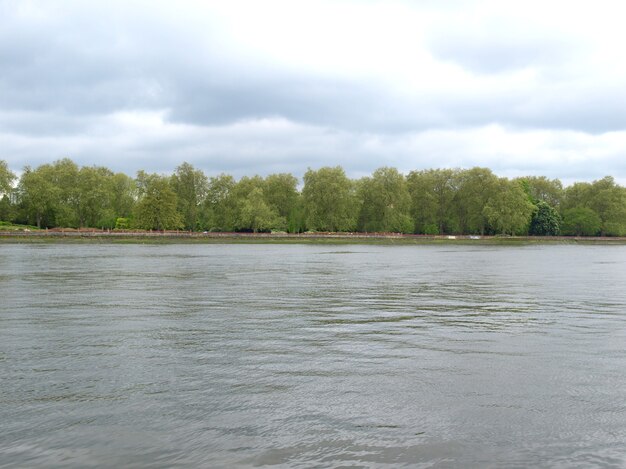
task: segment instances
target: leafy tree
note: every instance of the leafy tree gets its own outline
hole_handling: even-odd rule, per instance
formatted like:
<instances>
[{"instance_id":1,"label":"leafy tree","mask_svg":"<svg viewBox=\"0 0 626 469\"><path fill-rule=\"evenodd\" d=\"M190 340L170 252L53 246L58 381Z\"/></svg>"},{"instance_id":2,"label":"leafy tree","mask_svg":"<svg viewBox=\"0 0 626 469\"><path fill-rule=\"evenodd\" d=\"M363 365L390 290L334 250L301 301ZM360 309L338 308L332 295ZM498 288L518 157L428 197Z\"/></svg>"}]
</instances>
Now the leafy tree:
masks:
<instances>
[{"instance_id":1,"label":"leafy tree","mask_svg":"<svg viewBox=\"0 0 626 469\"><path fill-rule=\"evenodd\" d=\"M362 202L358 225L358 229L362 231L379 232L412 232L413 228L410 214L410 197L404 176L393 168L384 167L378 169L373 173L371 178L364 178L359 185L359 194Z\"/></svg>"},{"instance_id":2,"label":"leafy tree","mask_svg":"<svg viewBox=\"0 0 626 469\"><path fill-rule=\"evenodd\" d=\"M197 170L190 164L186 162L176 168L171 180L173 189L177 195L178 209L183 218L184 227L189 230L197 230L200 224L201 212L201 208L203 203L206 198L208 190L208 179L201 170Z\"/></svg>"},{"instance_id":3,"label":"leafy tree","mask_svg":"<svg viewBox=\"0 0 626 469\"><path fill-rule=\"evenodd\" d=\"M496 183L497 190L485 205L483 211L489 223L498 233L515 235L522 232L527 229L535 207L529 200L521 185L517 182L502 178Z\"/></svg>"},{"instance_id":4,"label":"leafy tree","mask_svg":"<svg viewBox=\"0 0 626 469\"><path fill-rule=\"evenodd\" d=\"M157 230L180 229L183 225L181 216L177 210L177 199L176 194L172 189L170 183L169 178L155 174L150 174L140 171L138 174L138 184L141 188L140 191L141 197L136 207L135 220L136 226L143 229Z\"/></svg>"},{"instance_id":5,"label":"leafy tree","mask_svg":"<svg viewBox=\"0 0 626 469\"><path fill-rule=\"evenodd\" d=\"M411 199L411 214L415 224L416 233L433 234L440 234L454 232L457 226L454 216L453 203L457 188L458 171L451 169L433 169L421 171L412 171L407 178L407 184Z\"/></svg>"},{"instance_id":6,"label":"leafy tree","mask_svg":"<svg viewBox=\"0 0 626 469\"><path fill-rule=\"evenodd\" d=\"M0 160L0 220L12 220L14 212L13 205L9 196L13 191L13 182L16 178L14 173L10 171L5 161Z\"/></svg>"},{"instance_id":7,"label":"leafy tree","mask_svg":"<svg viewBox=\"0 0 626 469\"><path fill-rule=\"evenodd\" d=\"M562 204L560 208L564 211L571 208L588 206L591 197L592 187L590 183L584 182L576 182L565 189Z\"/></svg>"},{"instance_id":8,"label":"leafy tree","mask_svg":"<svg viewBox=\"0 0 626 469\"><path fill-rule=\"evenodd\" d=\"M111 176L109 200L109 204L112 215L116 218L121 218L130 219L133 213L137 195L137 187L134 179L123 173L116 173Z\"/></svg>"},{"instance_id":9,"label":"leafy tree","mask_svg":"<svg viewBox=\"0 0 626 469\"><path fill-rule=\"evenodd\" d=\"M110 228L113 222L110 210L111 179L113 174L109 169L102 167L83 167L78 170L76 178L76 185L73 202L74 208L79 226L84 226L97 227L105 224Z\"/></svg>"},{"instance_id":10,"label":"leafy tree","mask_svg":"<svg viewBox=\"0 0 626 469\"><path fill-rule=\"evenodd\" d=\"M296 201L291 211L288 216L287 221L287 228L288 232L293 233L300 233L306 230L305 219L305 213L303 197L299 193Z\"/></svg>"},{"instance_id":11,"label":"leafy tree","mask_svg":"<svg viewBox=\"0 0 626 469\"><path fill-rule=\"evenodd\" d=\"M54 222L56 226L73 227L78 227L80 224L78 209L80 202L80 188L78 182L79 167L69 158L65 158L54 162L49 168L48 176L56 189L57 198L54 210Z\"/></svg>"},{"instance_id":12,"label":"leafy tree","mask_svg":"<svg viewBox=\"0 0 626 469\"><path fill-rule=\"evenodd\" d=\"M534 236L555 236L561 233L561 227L562 221L561 216L557 210L541 199L536 205L536 209L530 221L530 226L527 233Z\"/></svg>"},{"instance_id":13,"label":"leafy tree","mask_svg":"<svg viewBox=\"0 0 626 469\"><path fill-rule=\"evenodd\" d=\"M527 176L516 180L523 182L528 189L528 192L532 199L533 204L541 201L546 202L549 206L557 208L559 207L562 201L564 194L563 186L559 179L549 179L544 176Z\"/></svg>"},{"instance_id":14,"label":"leafy tree","mask_svg":"<svg viewBox=\"0 0 626 469\"><path fill-rule=\"evenodd\" d=\"M287 220L297 204L299 196L297 188L298 179L292 175L287 173L282 173L278 174L271 174L265 178L264 187L264 196L266 201L269 206L276 210L279 216Z\"/></svg>"},{"instance_id":15,"label":"leafy tree","mask_svg":"<svg viewBox=\"0 0 626 469\"><path fill-rule=\"evenodd\" d=\"M265 202L262 188L256 187L249 193L242 203L240 216L241 222L240 229L250 229L255 233L259 231L266 231L278 227L280 218L276 210L271 207Z\"/></svg>"},{"instance_id":16,"label":"leafy tree","mask_svg":"<svg viewBox=\"0 0 626 469\"><path fill-rule=\"evenodd\" d=\"M13 189L13 182L16 178L14 173L9 170L7 164L4 160L0 160L0 196L10 193Z\"/></svg>"},{"instance_id":17,"label":"leafy tree","mask_svg":"<svg viewBox=\"0 0 626 469\"><path fill-rule=\"evenodd\" d=\"M50 165L42 165L34 170L28 166L25 167L18 186L18 199L23 210L27 221L31 224L36 224L37 228L54 226L54 211L58 204L59 194L59 189L54 185L51 175L52 169Z\"/></svg>"},{"instance_id":18,"label":"leafy tree","mask_svg":"<svg viewBox=\"0 0 626 469\"><path fill-rule=\"evenodd\" d=\"M586 236L593 236L599 233L602 225L602 221L597 213L591 208L579 206L565 210L563 214L563 233L567 235Z\"/></svg>"},{"instance_id":19,"label":"leafy tree","mask_svg":"<svg viewBox=\"0 0 626 469\"><path fill-rule=\"evenodd\" d=\"M498 210L494 207L485 211L485 207L487 204L501 188L498 183L498 178L487 168L482 168L476 167L469 170L460 171L458 178L458 189L454 197L454 203L458 216L461 232L466 233L476 233L484 235L489 222L488 213L495 217Z\"/></svg>"},{"instance_id":20,"label":"leafy tree","mask_svg":"<svg viewBox=\"0 0 626 469\"><path fill-rule=\"evenodd\" d=\"M354 184L347 178L343 169L338 165L337 167L323 167L316 171L308 169L304 176L304 187L302 193L304 205L306 225L308 229L319 231L350 231L354 229L356 224L356 200L354 190Z\"/></svg>"},{"instance_id":21,"label":"leafy tree","mask_svg":"<svg viewBox=\"0 0 626 469\"><path fill-rule=\"evenodd\" d=\"M564 210L563 215L565 219L565 210L573 208L587 207L591 209L600 217L601 223L599 231L601 235L619 235L626 232L626 194L623 188L617 185L612 177L608 176L592 183L576 183L569 187L565 191L565 197L563 205Z\"/></svg>"},{"instance_id":22,"label":"leafy tree","mask_svg":"<svg viewBox=\"0 0 626 469\"><path fill-rule=\"evenodd\" d=\"M621 187L617 185L612 177L608 176L604 178L596 181L591 184L590 199L587 205L598 214L602 222L600 231L602 235L623 235L626 231L626 191Z\"/></svg>"},{"instance_id":23,"label":"leafy tree","mask_svg":"<svg viewBox=\"0 0 626 469\"><path fill-rule=\"evenodd\" d=\"M234 190L236 183L234 179L231 175L221 174L219 176L210 178L208 187L207 196L204 203L203 218L202 224L204 228L216 231L232 231L235 229L237 213L237 205Z\"/></svg>"},{"instance_id":24,"label":"leafy tree","mask_svg":"<svg viewBox=\"0 0 626 469\"><path fill-rule=\"evenodd\" d=\"M560 232L562 220L558 212L555 208L550 206L547 202L541 200L537 202L535 212L533 213L529 229L529 234L539 236L554 236L559 234Z\"/></svg>"}]
</instances>

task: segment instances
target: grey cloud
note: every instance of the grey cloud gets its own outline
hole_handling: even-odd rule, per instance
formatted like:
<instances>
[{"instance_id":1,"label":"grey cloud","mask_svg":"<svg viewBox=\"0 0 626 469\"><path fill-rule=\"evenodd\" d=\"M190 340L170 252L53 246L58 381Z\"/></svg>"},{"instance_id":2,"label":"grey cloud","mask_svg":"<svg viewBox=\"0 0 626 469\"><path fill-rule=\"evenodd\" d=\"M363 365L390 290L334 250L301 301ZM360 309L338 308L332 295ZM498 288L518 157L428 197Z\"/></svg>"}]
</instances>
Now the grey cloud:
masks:
<instances>
[{"instance_id":1,"label":"grey cloud","mask_svg":"<svg viewBox=\"0 0 626 469\"><path fill-rule=\"evenodd\" d=\"M405 170L438 166L471 166L486 161L468 154L466 148L445 145L413 146L408 136L431 129L461 130L496 123L507 128L572 129L595 134L626 128L626 92L618 85L593 88L558 68L581 48L569 39L525 34L490 25L475 30L444 27L430 38L431 53L439 60L454 62L477 74L504 75L530 66L539 68L537 83L524 89L485 89L480 91L423 89L417 95L406 95L368 77L341 76L330 70L306 71L243 53L230 45L219 24L210 18L202 18L200 28L189 15L172 19L162 10L167 3L33 2L35 6L55 5L52 15L43 19L17 13L20 2L0 2L0 142L4 151L0 158L33 165L69 155L90 164L106 164L115 170L133 173L139 168L167 172L186 159L209 173L225 171L238 175L286 170L301 175L307 166L342 164L354 174L366 173L380 166L393 165ZM190 137L126 136L126 140L115 140L117 128L93 130L107 125L106 116L122 111L165 111L166 123L187 124L207 131ZM220 126L262 118L284 118L306 129L277 136L219 133ZM370 137L383 143L369 147L364 142ZM495 168L504 172L509 162ZM533 163L518 170L531 171Z\"/></svg>"},{"instance_id":2,"label":"grey cloud","mask_svg":"<svg viewBox=\"0 0 626 469\"><path fill-rule=\"evenodd\" d=\"M466 37L454 35L439 37L431 42L431 50L436 57L443 60L455 62L467 69L477 73L494 74L507 72L528 67L547 64L559 58L561 53L565 51L564 47L538 40L525 41L512 37L495 38L487 36L483 37Z\"/></svg>"},{"instance_id":3,"label":"grey cloud","mask_svg":"<svg viewBox=\"0 0 626 469\"><path fill-rule=\"evenodd\" d=\"M554 30L548 31L535 24L509 18L497 18L490 17L477 19L468 14L465 18L452 20L448 27L436 29L430 33L427 43L432 54L439 59L456 63L477 74L498 74L531 67L554 67L580 55L585 49L584 45L574 38L558 33L555 25Z\"/></svg>"},{"instance_id":4,"label":"grey cloud","mask_svg":"<svg viewBox=\"0 0 626 469\"><path fill-rule=\"evenodd\" d=\"M236 50L225 49L219 38L219 25L207 24L207 37L181 34L180 26L155 13L114 3L110 10L100 5L95 11L73 2L45 24L38 24L10 15L0 22L0 108L4 110L42 112L88 117L124 110L169 110L168 119L172 122L202 125L218 125L248 119L281 116L296 122L360 132L367 131L388 134L437 128L453 128L497 123L527 127L572 128L592 132L601 132L625 127L622 107L624 92L620 90L599 90L593 99L586 99L574 86L562 91L562 96L542 83L532 96L527 91L499 93L488 90L480 95L470 95L461 89L456 96L426 89L420 97L400 97L387 87L367 79L337 78L330 72L306 73L238 54ZM457 61L480 72L498 72L532 64L539 60L552 63L566 49L559 41L542 38L520 39L499 30L494 37L484 33L442 35L432 38L431 45L436 56ZM34 118L31 134L42 128ZM61 120L52 127L61 132ZM75 132L76 128L68 124L67 133ZM26 122L18 126L28 134Z\"/></svg>"}]
</instances>

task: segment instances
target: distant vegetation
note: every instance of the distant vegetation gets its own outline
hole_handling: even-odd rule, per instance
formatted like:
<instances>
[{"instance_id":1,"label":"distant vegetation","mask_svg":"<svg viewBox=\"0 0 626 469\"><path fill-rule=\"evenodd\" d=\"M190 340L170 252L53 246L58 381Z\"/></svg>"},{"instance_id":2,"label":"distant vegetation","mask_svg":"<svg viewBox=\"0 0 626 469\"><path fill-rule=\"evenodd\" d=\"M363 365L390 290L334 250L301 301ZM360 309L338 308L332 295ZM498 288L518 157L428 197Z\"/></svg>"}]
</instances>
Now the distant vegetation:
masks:
<instances>
[{"instance_id":1,"label":"distant vegetation","mask_svg":"<svg viewBox=\"0 0 626 469\"><path fill-rule=\"evenodd\" d=\"M499 178L486 168L458 169L436 169L413 171L405 176L389 166L378 169L370 176L355 180L349 179L341 167L325 167L305 172L301 191L296 177L290 174L244 177L237 181L228 174L210 177L186 162L178 166L171 176L138 172L135 178L100 167L80 167L68 158L34 168L27 167L18 181L5 162L0 160L0 218L6 226L17 224L46 228L61 227L88 227L123 230L127 229L260 232L283 231L294 233L309 231L386 232L433 234L464 234L626 236L626 188L620 186L609 176L591 183L580 182L564 188L559 180L535 176L513 179Z\"/></svg>"}]
</instances>

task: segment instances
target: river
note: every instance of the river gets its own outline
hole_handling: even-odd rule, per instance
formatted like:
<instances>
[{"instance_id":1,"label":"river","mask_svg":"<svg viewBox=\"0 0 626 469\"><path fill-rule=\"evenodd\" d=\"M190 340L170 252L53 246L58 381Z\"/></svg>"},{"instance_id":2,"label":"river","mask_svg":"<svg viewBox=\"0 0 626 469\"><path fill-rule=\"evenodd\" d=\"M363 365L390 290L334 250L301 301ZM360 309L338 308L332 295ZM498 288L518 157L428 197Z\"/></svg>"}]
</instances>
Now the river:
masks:
<instances>
[{"instance_id":1,"label":"river","mask_svg":"<svg viewBox=\"0 0 626 469\"><path fill-rule=\"evenodd\" d=\"M626 467L626 246L579 246L557 245L508 247L460 245L389 246L371 245L95 244L0 244L0 467L466 467Z\"/></svg>"}]
</instances>

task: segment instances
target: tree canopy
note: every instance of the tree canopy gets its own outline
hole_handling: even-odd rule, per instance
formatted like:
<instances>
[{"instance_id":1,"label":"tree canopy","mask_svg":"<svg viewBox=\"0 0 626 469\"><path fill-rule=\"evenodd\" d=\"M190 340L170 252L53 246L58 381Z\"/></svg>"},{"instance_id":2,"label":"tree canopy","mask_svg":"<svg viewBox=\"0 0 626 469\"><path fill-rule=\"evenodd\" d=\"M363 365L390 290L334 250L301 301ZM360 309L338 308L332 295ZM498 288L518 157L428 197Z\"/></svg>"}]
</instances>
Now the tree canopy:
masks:
<instances>
[{"instance_id":1,"label":"tree canopy","mask_svg":"<svg viewBox=\"0 0 626 469\"><path fill-rule=\"evenodd\" d=\"M591 182L578 182L564 188L559 180L536 176L511 179L499 177L487 168L453 169L429 169L409 172L406 176L394 168L383 167L357 180L350 180L340 166L306 170L299 188L299 179L288 173L244 176L238 180L228 174L207 176L202 171L185 162L175 168L171 175L155 174L138 171L134 178L101 166L79 166L67 157L35 168L25 166L19 178L0 159L0 220L46 227L87 227L116 229L174 229L218 231L349 231L430 234L522 234L550 236L559 234L585 236L626 236L626 190L610 176Z\"/></svg>"}]
</instances>

